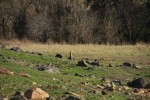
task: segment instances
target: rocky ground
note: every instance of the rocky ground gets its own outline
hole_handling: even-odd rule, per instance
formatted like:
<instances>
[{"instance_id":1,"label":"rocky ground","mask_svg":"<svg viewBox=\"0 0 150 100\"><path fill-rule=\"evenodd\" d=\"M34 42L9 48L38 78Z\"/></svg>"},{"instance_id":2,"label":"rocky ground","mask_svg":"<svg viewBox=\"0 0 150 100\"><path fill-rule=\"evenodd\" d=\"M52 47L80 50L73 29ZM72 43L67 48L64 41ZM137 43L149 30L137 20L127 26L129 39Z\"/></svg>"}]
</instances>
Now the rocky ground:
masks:
<instances>
[{"instance_id":1,"label":"rocky ground","mask_svg":"<svg viewBox=\"0 0 150 100\"><path fill-rule=\"evenodd\" d=\"M73 57L71 51L69 56L68 54L68 58L63 57L60 53L55 56L48 55L36 52L23 51L20 47L7 48L0 44L0 99L11 100L26 100L31 99L35 100L39 99L46 100L98 100L102 99L103 100L107 99L118 100L146 100L150 99L150 65L139 65L131 62L125 61L114 61L108 62L102 59L96 58L98 59L75 59L78 57Z\"/></svg>"}]
</instances>

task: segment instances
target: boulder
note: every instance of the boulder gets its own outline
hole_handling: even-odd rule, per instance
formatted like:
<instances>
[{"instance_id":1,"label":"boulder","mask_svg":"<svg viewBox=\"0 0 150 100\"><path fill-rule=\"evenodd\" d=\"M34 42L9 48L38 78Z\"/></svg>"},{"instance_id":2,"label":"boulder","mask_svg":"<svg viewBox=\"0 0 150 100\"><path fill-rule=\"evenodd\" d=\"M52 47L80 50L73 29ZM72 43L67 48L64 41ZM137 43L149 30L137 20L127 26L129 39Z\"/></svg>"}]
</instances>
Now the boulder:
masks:
<instances>
[{"instance_id":1,"label":"boulder","mask_svg":"<svg viewBox=\"0 0 150 100\"><path fill-rule=\"evenodd\" d=\"M35 100L47 100L49 98L49 94L43 90L39 88L35 88L31 89L26 90L25 94L24 92L24 96L28 99Z\"/></svg>"},{"instance_id":2,"label":"boulder","mask_svg":"<svg viewBox=\"0 0 150 100\"><path fill-rule=\"evenodd\" d=\"M64 57L60 54L56 54L56 56L54 57L58 58L62 58Z\"/></svg>"},{"instance_id":3,"label":"boulder","mask_svg":"<svg viewBox=\"0 0 150 100\"><path fill-rule=\"evenodd\" d=\"M133 92L136 93L140 94L144 94L146 92L142 89L134 89Z\"/></svg>"},{"instance_id":4,"label":"boulder","mask_svg":"<svg viewBox=\"0 0 150 100\"><path fill-rule=\"evenodd\" d=\"M16 52L23 52L23 50L21 48L17 47L13 47L9 50L12 50Z\"/></svg>"},{"instance_id":5,"label":"boulder","mask_svg":"<svg viewBox=\"0 0 150 100\"><path fill-rule=\"evenodd\" d=\"M48 70L49 67L44 65L38 65L36 66L39 71L43 71Z\"/></svg>"},{"instance_id":6,"label":"boulder","mask_svg":"<svg viewBox=\"0 0 150 100\"><path fill-rule=\"evenodd\" d=\"M124 90L128 90L131 89L127 86L122 86L122 89Z\"/></svg>"},{"instance_id":7,"label":"boulder","mask_svg":"<svg viewBox=\"0 0 150 100\"><path fill-rule=\"evenodd\" d=\"M128 86L135 88L144 88L146 86L147 82L146 80L142 78L137 78L139 79L136 79L132 81L127 83Z\"/></svg>"},{"instance_id":8,"label":"boulder","mask_svg":"<svg viewBox=\"0 0 150 100\"><path fill-rule=\"evenodd\" d=\"M88 67L89 66L87 62L85 60L81 60L80 62L79 60L77 66Z\"/></svg>"},{"instance_id":9,"label":"boulder","mask_svg":"<svg viewBox=\"0 0 150 100\"><path fill-rule=\"evenodd\" d=\"M104 86L103 90L110 91L115 91L116 89L116 85L112 82L110 83L109 83L105 85Z\"/></svg>"}]
</instances>

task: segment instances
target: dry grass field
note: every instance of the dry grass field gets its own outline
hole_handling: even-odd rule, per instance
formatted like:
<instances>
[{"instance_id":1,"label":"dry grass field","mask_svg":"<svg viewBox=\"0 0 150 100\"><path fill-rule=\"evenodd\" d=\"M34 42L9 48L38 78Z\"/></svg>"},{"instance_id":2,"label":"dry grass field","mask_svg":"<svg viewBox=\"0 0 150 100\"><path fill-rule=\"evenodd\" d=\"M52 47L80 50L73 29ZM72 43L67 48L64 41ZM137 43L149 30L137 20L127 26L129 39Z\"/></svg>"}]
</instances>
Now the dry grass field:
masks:
<instances>
[{"instance_id":1,"label":"dry grass field","mask_svg":"<svg viewBox=\"0 0 150 100\"><path fill-rule=\"evenodd\" d=\"M72 51L73 56L77 59L82 59L86 58L93 59L102 59L106 61L132 61L132 62L144 65L150 65L150 45L148 44L127 45L117 45L119 46L111 45L102 45L84 44L86 45L79 44L75 45L63 44L47 44L37 43L29 41L21 41L15 40L11 41L1 40L0 43L5 45L8 48L14 47L16 46L21 48L25 51L29 51L40 52L46 54L48 54L54 56L58 53L62 54L64 57L68 57L69 56L69 52Z\"/></svg>"}]
</instances>

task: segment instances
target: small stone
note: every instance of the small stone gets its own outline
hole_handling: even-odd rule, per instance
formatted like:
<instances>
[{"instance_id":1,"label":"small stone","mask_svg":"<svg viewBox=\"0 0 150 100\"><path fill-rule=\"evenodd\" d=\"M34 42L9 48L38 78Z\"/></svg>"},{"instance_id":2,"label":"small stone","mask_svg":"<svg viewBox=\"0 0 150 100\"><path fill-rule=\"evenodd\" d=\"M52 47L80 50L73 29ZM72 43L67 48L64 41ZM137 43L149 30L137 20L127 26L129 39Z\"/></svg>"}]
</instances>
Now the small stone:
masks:
<instances>
[{"instance_id":1,"label":"small stone","mask_svg":"<svg viewBox=\"0 0 150 100\"><path fill-rule=\"evenodd\" d=\"M127 92L124 93L127 95L131 95L131 93Z\"/></svg>"},{"instance_id":2,"label":"small stone","mask_svg":"<svg viewBox=\"0 0 150 100\"><path fill-rule=\"evenodd\" d=\"M24 96L20 95L16 95L18 96L13 96L9 99L12 100L27 100Z\"/></svg>"},{"instance_id":3,"label":"small stone","mask_svg":"<svg viewBox=\"0 0 150 100\"><path fill-rule=\"evenodd\" d=\"M12 50L18 52L23 52L23 50L21 48L17 47L13 47L9 50Z\"/></svg>"},{"instance_id":4,"label":"small stone","mask_svg":"<svg viewBox=\"0 0 150 100\"><path fill-rule=\"evenodd\" d=\"M94 62L89 63L90 65L95 66L100 66L100 60L99 59L95 59Z\"/></svg>"},{"instance_id":5,"label":"small stone","mask_svg":"<svg viewBox=\"0 0 150 100\"><path fill-rule=\"evenodd\" d=\"M112 91L116 90L116 86L112 81L111 83L111 89Z\"/></svg>"},{"instance_id":6,"label":"small stone","mask_svg":"<svg viewBox=\"0 0 150 100\"><path fill-rule=\"evenodd\" d=\"M109 64L108 67L113 67L112 64Z\"/></svg>"},{"instance_id":7,"label":"small stone","mask_svg":"<svg viewBox=\"0 0 150 100\"><path fill-rule=\"evenodd\" d=\"M122 89L124 90L128 90L131 89L127 86L123 86Z\"/></svg>"},{"instance_id":8,"label":"small stone","mask_svg":"<svg viewBox=\"0 0 150 100\"><path fill-rule=\"evenodd\" d=\"M10 97L10 100L28 100L24 96L22 96L20 91L16 91L15 95L14 95ZM6 100L9 100L9 99L6 99ZM5 100L5 99L4 99Z\"/></svg>"},{"instance_id":9,"label":"small stone","mask_svg":"<svg viewBox=\"0 0 150 100\"><path fill-rule=\"evenodd\" d=\"M124 61L123 66L132 67L132 64L128 62L125 62Z\"/></svg>"},{"instance_id":10,"label":"small stone","mask_svg":"<svg viewBox=\"0 0 150 100\"><path fill-rule=\"evenodd\" d=\"M33 85L36 85L38 83L32 82Z\"/></svg>"},{"instance_id":11,"label":"small stone","mask_svg":"<svg viewBox=\"0 0 150 100\"><path fill-rule=\"evenodd\" d=\"M103 95L107 95L107 93L104 89L101 93Z\"/></svg>"},{"instance_id":12,"label":"small stone","mask_svg":"<svg viewBox=\"0 0 150 100\"><path fill-rule=\"evenodd\" d=\"M20 91L16 91L15 95L21 95L21 92Z\"/></svg>"},{"instance_id":13,"label":"small stone","mask_svg":"<svg viewBox=\"0 0 150 100\"><path fill-rule=\"evenodd\" d=\"M56 67L52 65L47 65L49 66L43 65L38 65L36 66L39 71L44 71L50 73L59 73L59 69Z\"/></svg>"},{"instance_id":14,"label":"small stone","mask_svg":"<svg viewBox=\"0 0 150 100\"><path fill-rule=\"evenodd\" d=\"M110 83L110 81L107 77L103 77L101 80L101 81L106 83Z\"/></svg>"},{"instance_id":15,"label":"small stone","mask_svg":"<svg viewBox=\"0 0 150 100\"><path fill-rule=\"evenodd\" d=\"M144 94L146 92L142 89L134 89L133 92L136 93L140 94Z\"/></svg>"},{"instance_id":16,"label":"small stone","mask_svg":"<svg viewBox=\"0 0 150 100\"><path fill-rule=\"evenodd\" d=\"M56 56L54 57L58 58L62 58L64 57L60 54L56 54Z\"/></svg>"},{"instance_id":17,"label":"small stone","mask_svg":"<svg viewBox=\"0 0 150 100\"><path fill-rule=\"evenodd\" d=\"M55 80L59 80L53 77L52 80L57 81Z\"/></svg>"},{"instance_id":18,"label":"small stone","mask_svg":"<svg viewBox=\"0 0 150 100\"><path fill-rule=\"evenodd\" d=\"M101 92L97 90L91 90L90 92L97 95L101 95Z\"/></svg>"},{"instance_id":19,"label":"small stone","mask_svg":"<svg viewBox=\"0 0 150 100\"><path fill-rule=\"evenodd\" d=\"M104 87L100 85L95 85L98 87L96 88L103 89Z\"/></svg>"},{"instance_id":20,"label":"small stone","mask_svg":"<svg viewBox=\"0 0 150 100\"><path fill-rule=\"evenodd\" d=\"M80 62L79 60L77 66L88 67L89 66L87 62L85 60L81 60Z\"/></svg>"}]
</instances>

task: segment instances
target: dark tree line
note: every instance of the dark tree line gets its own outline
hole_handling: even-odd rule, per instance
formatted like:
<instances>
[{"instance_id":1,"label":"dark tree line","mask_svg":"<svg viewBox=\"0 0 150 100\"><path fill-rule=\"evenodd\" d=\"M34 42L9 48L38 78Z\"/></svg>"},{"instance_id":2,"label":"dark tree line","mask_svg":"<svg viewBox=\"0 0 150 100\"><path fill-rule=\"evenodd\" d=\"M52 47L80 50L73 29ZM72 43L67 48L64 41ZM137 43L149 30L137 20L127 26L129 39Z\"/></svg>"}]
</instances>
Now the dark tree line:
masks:
<instances>
[{"instance_id":1,"label":"dark tree line","mask_svg":"<svg viewBox=\"0 0 150 100\"><path fill-rule=\"evenodd\" d=\"M87 43L108 44L106 43L113 44L133 43L139 42L143 42L150 43L150 0L0 0L0 39L13 39L17 38L20 39L24 39L24 38L42 42L46 43L48 41L60 43L69 43L73 44L80 43Z\"/></svg>"}]
</instances>

